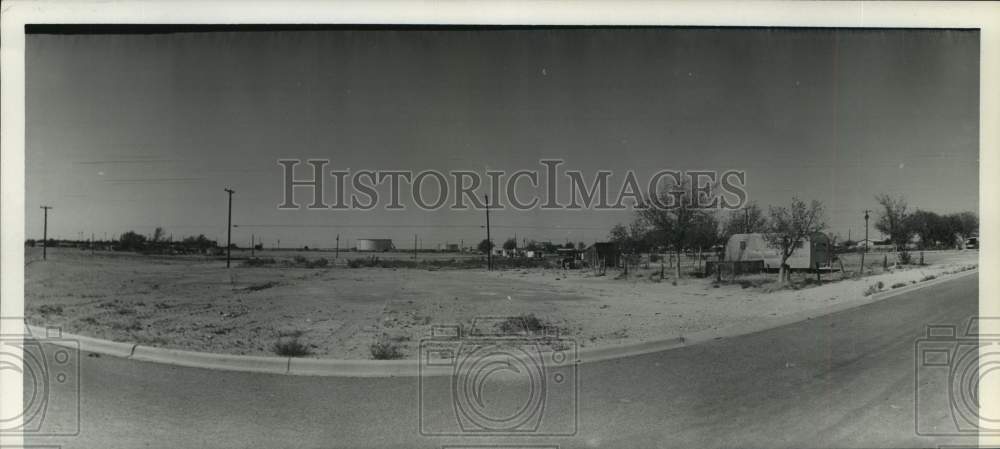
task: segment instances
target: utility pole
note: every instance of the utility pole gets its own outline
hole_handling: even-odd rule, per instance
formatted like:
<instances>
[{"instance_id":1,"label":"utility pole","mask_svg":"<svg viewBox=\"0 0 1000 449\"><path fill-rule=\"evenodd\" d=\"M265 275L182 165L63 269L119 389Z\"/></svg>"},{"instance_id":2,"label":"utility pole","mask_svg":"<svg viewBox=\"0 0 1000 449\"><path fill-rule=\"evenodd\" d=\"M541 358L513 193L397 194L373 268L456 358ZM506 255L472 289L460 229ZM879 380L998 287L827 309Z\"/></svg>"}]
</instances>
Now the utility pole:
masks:
<instances>
[{"instance_id":1,"label":"utility pole","mask_svg":"<svg viewBox=\"0 0 1000 449\"><path fill-rule=\"evenodd\" d=\"M484 195L485 202L486 208L486 220L487 242L487 246L488 250L487 253L488 271L492 271L492 242L490 234L490 227L489 204L489 200L488 195Z\"/></svg>"},{"instance_id":2,"label":"utility pole","mask_svg":"<svg viewBox=\"0 0 1000 449\"><path fill-rule=\"evenodd\" d=\"M90 241L91 256L92 255L94 255L94 241L95 237L93 232Z\"/></svg>"},{"instance_id":3,"label":"utility pole","mask_svg":"<svg viewBox=\"0 0 1000 449\"><path fill-rule=\"evenodd\" d=\"M861 256L861 270L862 276L864 273L864 265L865 253L867 253L870 242L868 234L868 226L870 215L871 210L866 209L864 217L865 223L865 242Z\"/></svg>"},{"instance_id":4,"label":"utility pole","mask_svg":"<svg viewBox=\"0 0 1000 449\"><path fill-rule=\"evenodd\" d=\"M223 189L228 193L228 208L227 231L227 246L226 250L227 254L227 268L230 268L231 262L231 231L232 227L231 223L232 211L232 196L235 192L234 190L227 188Z\"/></svg>"},{"instance_id":5,"label":"utility pole","mask_svg":"<svg viewBox=\"0 0 1000 449\"><path fill-rule=\"evenodd\" d=\"M255 255L255 236L252 232L251 237L251 257L252 259Z\"/></svg>"},{"instance_id":6,"label":"utility pole","mask_svg":"<svg viewBox=\"0 0 1000 449\"><path fill-rule=\"evenodd\" d=\"M417 238L418 238L417 234L414 235L413 254L413 259L416 260L417 258Z\"/></svg>"},{"instance_id":7,"label":"utility pole","mask_svg":"<svg viewBox=\"0 0 1000 449\"><path fill-rule=\"evenodd\" d=\"M48 210L53 208L50 206L44 206L44 205L40 207L44 210L43 233L43 260L47 259L47 220Z\"/></svg>"},{"instance_id":8,"label":"utility pole","mask_svg":"<svg viewBox=\"0 0 1000 449\"><path fill-rule=\"evenodd\" d=\"M335 259L339 258L339 242L340 238L339 234L337 234L336 239L335 258Z\"/></svg>"},{"instance_id":9,"label":"utility pole","mask_svg":"<svg viewBox=\"0 0 1000 449\"><path fill-rule=\"evenodd\" d=\"M749 209L745 208L744 207L745 217L745 221L744 225L745 233L749 233L750 231L750 226Z\"/></svg>"}]
</instances>

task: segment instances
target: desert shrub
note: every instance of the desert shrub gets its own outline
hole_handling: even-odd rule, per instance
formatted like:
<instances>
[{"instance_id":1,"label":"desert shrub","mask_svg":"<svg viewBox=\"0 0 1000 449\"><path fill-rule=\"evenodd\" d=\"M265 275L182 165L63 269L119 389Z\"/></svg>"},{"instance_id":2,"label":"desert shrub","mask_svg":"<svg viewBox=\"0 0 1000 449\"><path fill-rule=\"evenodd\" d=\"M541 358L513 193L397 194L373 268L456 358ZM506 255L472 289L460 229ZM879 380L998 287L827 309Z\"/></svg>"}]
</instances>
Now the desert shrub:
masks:
<instances>
[{"instance_id":1,"label":"desert shrub","mask_svg":"<svg viewBox=\"0 0 1000 449\"><path fill-rule=\"evenodd\" d=\"M885 288L885 285L883 281L879 281L878 280L877 285L878 290L881 290Z\"/></svg>"},{"instance_id":2,"label":"desert shrub","mask_svg":"<svg viewBox=\"0 0 1000 449\"><path fill-rule=\"evenodd\" d=\"M134 319L127 322L113 322L111 325L112 329L116 330L129 331L137 331L143 329L141 324L138 320Z\"/></svg>"},{"instance_id":3,"label":"desert shrub","mask_svg":"<svg viewBox=\"0 0 1000 449\"><path fill-rule=\"evenodd\" d=\"M517 334L524 331L531 333L537 333L545 330L549 326L546 322L536 316L533 314L523 314L518 316L508 317L503 321L499 323L500 330L505 334Z\"/></svg>"},{"instance_id":4,"label":"desert shrub","mask_svg":"<svg viewBox=\"0 0 1000 449\"><path fill-rule=\"evenodd\" d=\"M255 267L256 266L262 266L273 265L278 262L273 258L252 258L244 261L243 264L245 266Z\"/></svg>"},{"instance_id":5,"label":"desert shrub","mask_svg":"<svg viewBox=\"0 0 1000 449\"><path fill-rule=\"evenodd\" d=\"M388 338L383 337L371 344L370 351L373 359L378 360L393 360L402 358L403 356L398 345Z\"/></svg>"},{"instance_id":6,"label":"desert shrub","mask_svg":"<svg viewBox=\"0 0 1000 449\"><path fill-rule=\"evenodd\" d=\"M280 284L276 281L269 281L264 283L254 284L249 286L244 289L250 291L257 291L271 288Z\"/></svg>"},{"instance_id":7,"label":"desert shrub","mask_svg":"<svg viewBox=\"0 0 1000 449\"><path fill-rule=\"evenodd\" d=\"M329 259L323 258L309 259L301 255L297 255L293 257L292 265L301 267L310 268L323 268L329 266Z\"/></svg>"},{"instance_id":8,"label":"desert shrub","mask_svg":"<svg viewBox=\"0 0 1000 449\"><path fill-rule=\"evenodd\" d=\"M867 287L863 292L863 296L867 297L879 292L881 288L873 284Z\"/></svg>"},{"instance_id":9,"label":"desert shrub","mask_svg":"<svg viewBox=\"0 0 1000 449\"><path fill-rule=\"evenodd\" d=\"M891 288L894 289L906 286L907 284L904 282L899 282L891 285Z\"/></svg>"},{"instance_id":10,"label":"desert shrub","mask_svg":"<svg viewBox=\"0 0 1000 449\"><path fill-rule=\"evenodd\" d=\"M63 310L62 306L56 305L43 305L38 307L38 312L44 315L53 314L62 314Z\"/></svg>"},{"instance_id":11,"label":"desert shrub","mask_svg":"<svg viewBox=\"0 0 1000 449\"><path fill-rule=\"evenodd\" d=\"M323 268L328 266L329 260L325 258L318 258L309 261L305 264L306 268Z\"/></svg>"},{"instance_id":12,"label":"desert shrub","mask_svg":"<svg viewBox=\"0 0 1000 449\"><path fill-rule=\"evenodd\" d=\"M280 338L272 347L273 352L279 356L294 357L300 357L309 355L310 351L309 347L300 341L297 336L289 338Z\"/></svg>"},{"instance_id":13,"label":"desert shrub","mask_svg":"<svg viewBox=\"0 0 1000 449\"><path fill-rule=\"evenodd\" d=\"M908 265L912 263L912 256L910 252L906 250L902 250L898 252L898 259L899 263L904 265Z\"/></svg>"}]
</instances>

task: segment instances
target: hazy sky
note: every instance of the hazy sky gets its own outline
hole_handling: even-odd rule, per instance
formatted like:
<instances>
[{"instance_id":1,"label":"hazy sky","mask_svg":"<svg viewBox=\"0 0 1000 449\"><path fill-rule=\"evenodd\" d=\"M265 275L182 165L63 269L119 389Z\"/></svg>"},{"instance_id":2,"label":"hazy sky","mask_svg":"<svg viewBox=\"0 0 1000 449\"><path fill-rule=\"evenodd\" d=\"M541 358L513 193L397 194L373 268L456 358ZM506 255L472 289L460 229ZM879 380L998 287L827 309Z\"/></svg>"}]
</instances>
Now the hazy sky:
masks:
<instances>
[{"instance_id":1,"label":"hazy sky","mask_svg":"<svg viewBox=\"0 0 1000 449\"><path fill-rule=\"evenodd\" d=\"M158 225L176 238L202 233L225 242L226 185L234 188L234 242L246 243L252 230L270 245L330 247L337 232L344 247L361 237L389 237L406 249L418 233L425 248L446 242L470 244L484 237L481 211L278 211L283 188L278 158L327 158L337 169L540 169L539 158L563 158L567 169L637 171L648 176L658 169L746 169L749 197L762 205L787 203L793 195L824 202L831 230L857 238L863 233L863 209L874 208L875 193L903 194L914 207L943 212L978 209L978 33L973 31L635 28L631 29L441 29L202 32L155 34L31 34L27 40L27 236L41 237L42 204L51 205L49 235L64 238L115 235L130 229L149 234ZM603 239L612 224L631 219L629 211L497 211L492 217L497 241L512 236L558 242Z\"/></svg>"}]
</instances>

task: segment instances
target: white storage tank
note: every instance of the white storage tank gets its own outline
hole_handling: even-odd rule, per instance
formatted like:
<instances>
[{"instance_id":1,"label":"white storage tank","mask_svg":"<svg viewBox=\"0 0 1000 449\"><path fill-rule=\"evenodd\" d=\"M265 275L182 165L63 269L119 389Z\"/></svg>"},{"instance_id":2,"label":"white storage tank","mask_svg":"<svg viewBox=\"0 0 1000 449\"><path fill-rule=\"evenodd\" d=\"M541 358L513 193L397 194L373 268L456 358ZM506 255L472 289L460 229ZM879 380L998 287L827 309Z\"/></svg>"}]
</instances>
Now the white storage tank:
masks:
<instances>
[{"instance_id":1,"label":"white storage tank","mask_svg":"<svg viewBox=\"0 0 1000 449\"><path fill-rule=\"evenodd\" d=\"M391 239L358 239L356 242L356 247L357 251L378 252L383 252L392 250L394 247Z\"/></svg>"}]
</instances>

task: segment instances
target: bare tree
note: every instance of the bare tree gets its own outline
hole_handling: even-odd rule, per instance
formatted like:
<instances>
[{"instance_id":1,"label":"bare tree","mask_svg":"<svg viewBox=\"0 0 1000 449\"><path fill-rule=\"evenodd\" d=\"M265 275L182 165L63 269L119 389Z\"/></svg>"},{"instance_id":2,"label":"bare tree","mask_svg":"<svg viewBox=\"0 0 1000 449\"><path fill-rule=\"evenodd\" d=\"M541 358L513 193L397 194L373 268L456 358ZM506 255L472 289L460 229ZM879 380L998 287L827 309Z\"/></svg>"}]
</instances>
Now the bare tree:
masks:
<instances>
[{"instance_id":1,"label":"bare tree","mask_svg":"<svg viewBox=\"0 0 1000 449\"><path fill-rule=\"evenodd\" d=\"M151 241L153 244L161 242L164 239L165 233L164 229L161 227L156 227L153 234Z\"/></svg>"},{"instance_id":2,"label":"bare tree","mask_svg":"<svg viewBox=\"0 0 1000 449\"><path fill-rule=\"evenodd\" d=\"M905 245L909 242L913 235L913 228L907 225L907 219L909 214L908 205L905 199L901 196L894 198L886 194L882 194L875 197L881 208L879 217L875 224L875 228L883 234L887 236L897 250L905 249Z\"/></svg>"},{"instance_id":3,"label":"bare tree","mask_svg":"<svg viewBox=\"0 0 1000 449\"><path fill-rule=\"evenodd\" d=\"M689 180L685 178L681 181L670 182L659 191L650 195L655 197L650 203L641 205L637 211L638 216L651 231L653 237L675 253L677 262L675 266L675 279L680 278L681 273L680 266L681 256L686 249L692 248L692 240L696 235L695 229L707 211L697 206L695 197L696 193Z\"/></svg>"},{"instance_id":4,"label":"bare tree","mask_svg":"<svg viewBox=\"0 0 1000 449\"><path fill-rule=\"evenodd\" d=\"M628 270L628 265L634 260L634 255L641 251L645 243L646 229L643 222L637 219L627 225L619 224L615 225L609 233L609 240L616 243L620 251L624 254L625 268L626 274Z\"/></svg>"},{"instance_id":5,"label":"bare tree","mask_svg":"<svg viewBox=\"0 0 1000 449\"><path fill-rule=\"evenodd\" d=\"M743 209L731 211L727 217L723 225L723 232L725 239L735 234L750 233L761 233L765 231L767 222L764 211L754 202L749 202Z\"/></svg>"},{"instance_id":6,"label":"bare tree","mask_svg":"<svg viewBox=\"0 0 1000 449\"><path fill-rule=\"evenodd\" d=\"M797 198L793 198L789 207L781 206L769 208L769 217L767 229L764 235L765 240L770 247L780 250L781 264L779 271L779 282L783 284L788 283L789 275L786 262L793 254L796 249L801 247L806 239L815 233L822 232L826 226L824 221L822 204L814 199L809 205Z\"/></svg>"}]
</instances>

